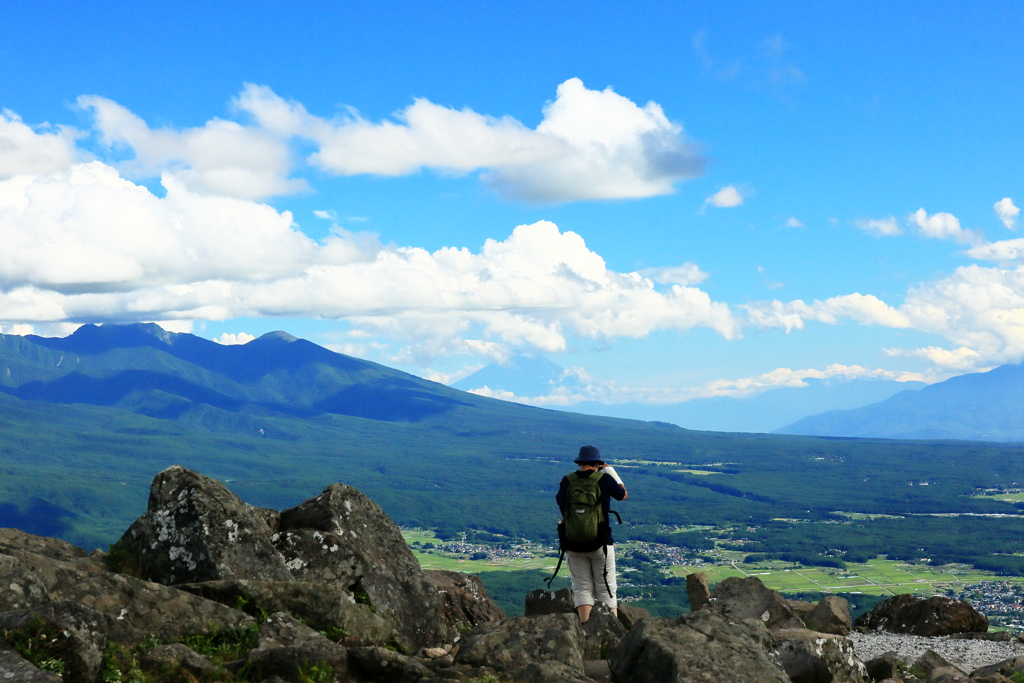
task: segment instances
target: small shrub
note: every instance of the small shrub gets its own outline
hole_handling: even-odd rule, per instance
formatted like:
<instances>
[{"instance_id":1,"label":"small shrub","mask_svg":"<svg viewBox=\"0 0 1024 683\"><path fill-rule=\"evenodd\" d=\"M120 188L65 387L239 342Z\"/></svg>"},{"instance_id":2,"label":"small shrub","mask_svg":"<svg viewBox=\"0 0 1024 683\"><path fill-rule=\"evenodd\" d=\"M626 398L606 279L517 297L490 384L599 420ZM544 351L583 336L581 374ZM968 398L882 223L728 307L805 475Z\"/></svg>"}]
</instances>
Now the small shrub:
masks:
<instances>
[{"instance_id":1,"label":"small shrub","mask_svg":"<svg viewBox=\"0 0 1024 683\"><path fill-rule=\"evenodd\" d=\"M6 642L27 660L39 669L62 675L65 669L59 631L44 624L40 618L16 631L0 631L0 639Z\"/></svg>"},{"instance_id":2,"label":"small shrub","mask_svg":"<svg viewBox=\"0 0 1024 683\"><path fill-rule=\"evenodd\" d=\"M299 673L299 679L300 683L330 683L334 680L333 669L325 663L319 663L309 666L300 668Z\"/></svg>"},{"instance_id":3,"label":"small shrub","mask_svg":"<svg viewBox=\"0 0 1024 683\"><path fill-rule=\"evenodd\" d=\"M111 571L141 579L145 578L143 568L138 562L125 543L120 540L108 547L108 552L105 559L107 564Z\"/></svg>"}]
</instances>

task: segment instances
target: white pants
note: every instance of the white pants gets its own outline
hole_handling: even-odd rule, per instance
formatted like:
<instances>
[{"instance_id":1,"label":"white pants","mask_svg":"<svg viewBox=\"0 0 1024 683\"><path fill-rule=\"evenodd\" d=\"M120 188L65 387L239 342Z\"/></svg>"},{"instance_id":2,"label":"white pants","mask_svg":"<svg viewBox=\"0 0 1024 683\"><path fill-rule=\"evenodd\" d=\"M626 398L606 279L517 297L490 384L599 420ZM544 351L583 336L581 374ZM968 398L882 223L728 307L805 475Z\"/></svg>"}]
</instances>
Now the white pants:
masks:
<instances>
[{"instance_id":1,"label":"white pants","mask_svg":"<svg viewBox=\"0 0 1024 683\"><path fill-rule=\"evenodd\" d=\"M585 553L566 550L565 555L571 574L574 606L595 605L595 598L614 610L617 606L616 594L617 590L614 545L607 545L607 557L604 548Z\"/></svg>"}]
</instances>

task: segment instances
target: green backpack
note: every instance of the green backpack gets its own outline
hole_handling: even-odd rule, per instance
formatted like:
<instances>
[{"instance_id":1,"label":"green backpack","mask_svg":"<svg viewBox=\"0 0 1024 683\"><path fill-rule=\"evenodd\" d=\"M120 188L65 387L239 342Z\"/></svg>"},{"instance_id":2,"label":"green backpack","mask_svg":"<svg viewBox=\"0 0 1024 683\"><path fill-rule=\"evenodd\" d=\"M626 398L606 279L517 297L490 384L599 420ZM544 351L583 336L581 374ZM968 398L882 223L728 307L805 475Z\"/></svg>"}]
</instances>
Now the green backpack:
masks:
<instances>
[{"instance_id":1,"label":"green backpack","mask_svg":"<svg viewBox=\"0 0 1024 683\"><path fill-rule=\"evenodd\" d=\"M600 479L604 476L603 472L598 471L582 477L577 471L567 475L568 485L566 496L566 508L562 511L565 527L565 539L572 544L587 544L598 540L601 524L605 521L601 501Z\"/></svg>"}]
</instances>

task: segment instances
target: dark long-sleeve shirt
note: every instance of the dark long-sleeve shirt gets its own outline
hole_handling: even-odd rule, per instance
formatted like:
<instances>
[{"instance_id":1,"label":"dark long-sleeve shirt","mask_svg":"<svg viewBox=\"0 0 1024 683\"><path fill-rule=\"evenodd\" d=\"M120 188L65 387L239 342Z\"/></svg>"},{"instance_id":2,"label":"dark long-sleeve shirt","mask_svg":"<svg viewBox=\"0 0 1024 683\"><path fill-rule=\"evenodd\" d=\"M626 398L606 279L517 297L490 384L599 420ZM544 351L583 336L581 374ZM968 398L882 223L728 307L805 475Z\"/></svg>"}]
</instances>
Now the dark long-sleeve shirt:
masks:
<instances>
[{"instance_id":1,"label":"dark long-sleeve shirt","mask_svg":"<svg viewBox=\"0 0 1024 683\"><path fill-rule=\"evenodd\" d=\"M613 498L620 501L625 498L626 492L624 487L611 476L605 473L598 482L601 492L601 503L605 522L606 536L604 543L610 545L614 543L612 536L609 517L610 501ZM559 510L565 512L567 491L569 483L568 476L562 478L556 497ZM580 470L576 474L584 476L595 473Z\"/></svg>"}]
</instances>

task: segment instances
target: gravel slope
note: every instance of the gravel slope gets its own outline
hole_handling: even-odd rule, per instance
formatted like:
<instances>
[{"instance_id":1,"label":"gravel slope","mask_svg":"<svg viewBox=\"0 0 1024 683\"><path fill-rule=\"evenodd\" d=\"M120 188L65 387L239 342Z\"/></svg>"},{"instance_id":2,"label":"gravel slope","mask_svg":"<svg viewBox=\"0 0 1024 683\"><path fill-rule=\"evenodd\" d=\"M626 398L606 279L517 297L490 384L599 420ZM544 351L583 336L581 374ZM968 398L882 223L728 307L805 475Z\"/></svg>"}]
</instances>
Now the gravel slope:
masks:
<instances>
[{"instance_id":1,"label":"gravel slope","mask_svg":"<svg viewBox=\"0 0 1024 683\"><path fill-rule=\"evenodd\" d=\"M849 635L855 646L857 655L863 662L891 651L896 652L899 659L911 664L931 648L952 664L968 673L974 669L1010 658L1024 655L1024 644L1018 641L1000 642L980 640L966 640L885 633L865 634L854 632Z\"/></svg>"}]
</instances>

